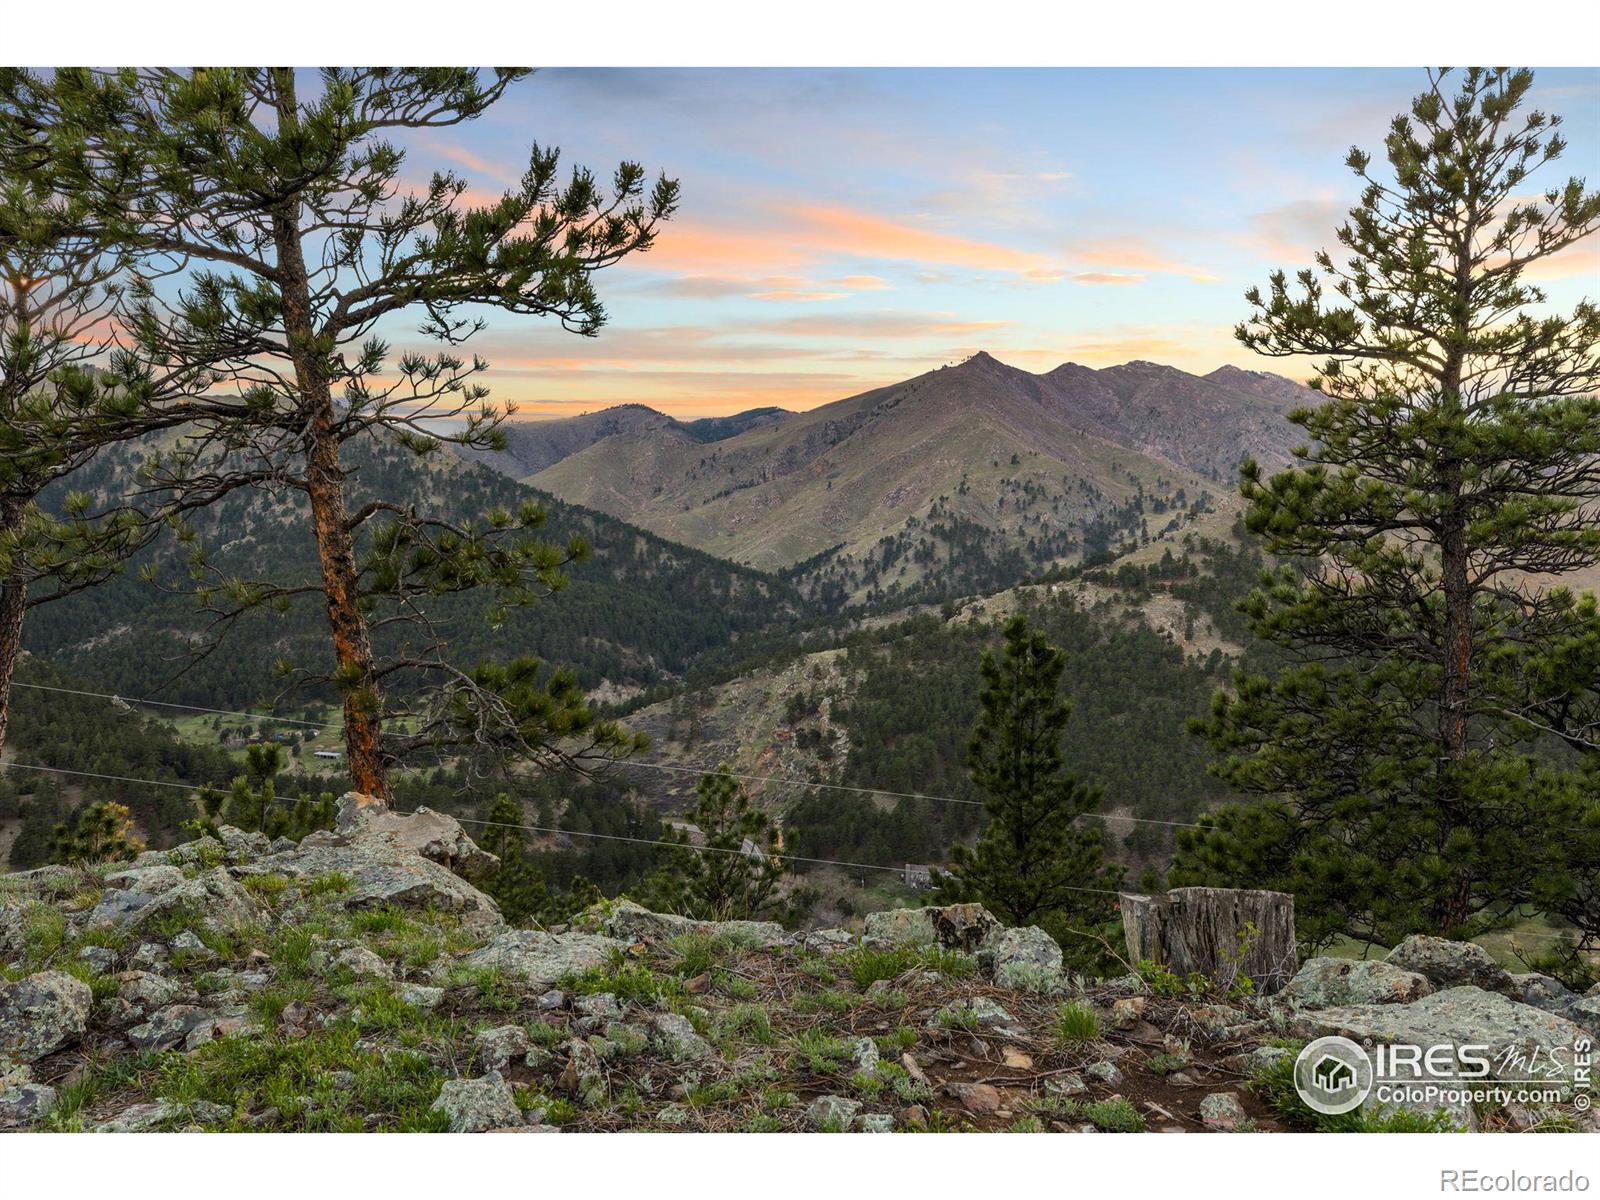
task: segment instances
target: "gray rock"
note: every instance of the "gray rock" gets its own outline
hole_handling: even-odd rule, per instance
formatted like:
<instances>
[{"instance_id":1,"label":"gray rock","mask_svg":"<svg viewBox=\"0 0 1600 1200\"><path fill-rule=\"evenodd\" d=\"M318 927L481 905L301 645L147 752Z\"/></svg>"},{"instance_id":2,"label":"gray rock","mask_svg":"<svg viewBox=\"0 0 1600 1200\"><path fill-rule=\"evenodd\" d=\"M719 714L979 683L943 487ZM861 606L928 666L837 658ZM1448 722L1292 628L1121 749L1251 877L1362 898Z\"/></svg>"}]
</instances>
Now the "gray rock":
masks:
<instances>
[{"instance_id":1,"label":"gray rock","mask_svg":"<svg viewBox=\"0 0 1600 1200\"><path fill-rule=\"evenodd\" d=\"M551 934L536 930L514 929L499 934L490 943L462 960L469 966L501 968L518 975L533 988L548 989L565 975L604 967L614 952L625 949L625 943L606 937L583 933Z\"/></svg>"},{"instance_id":2,"label":"gray rock","mask_svg":"<svg viewBox=\"0 0 1600 1200\"><path fill-rule=\"evenodd\" d=\"M1309 1007L1332 1007L1356 1004L1411 1003L1431 993L1434 989L1426 976L1387 961L1320 957L1307 960L1282 991L1282 997L1299 1005Z\"/></svg>"},{"instance_id":3,"label":"gray rock","mask_svg":"<svg viewBox=\"0 0 1600 1200\"><path fill-rule=\"evenodd\" d=\"M60 972L48 971L28 976L13 984L0 979L0 1058L22 1063L31 1063L70 1043L84 1032L93 1002L92 989L78 979Z\"/></svg>"},{"instance_id":4,"label":"gray rock","mask_svg":"<svg viewBox=\"0 0 1600 1200\"><path fill-rule=\"evenodd\" d=\"M474 1037L474 1058L483 1069L490 1072L500 1072L509 1067L513 1060L526 1054L531 1046L526 1031L514 1024L481 1031Z\"/></svg>"},{"instance_id":5,"label":"gray rock","mask_svg":"<svg viewBox=\"0 0 1600 1200\"><path fill-rule=\"evenodd\" d=\"M748 921L713 922L697 920L673 914L656 913L624 898L612 901L601 901L574 917L571 925L575 930L601 934L630 943L641 942L657 944L685 934L719 937L739 945L752 947L777 945L787 940L788 935L781 926L770 922Z\"/></svg>"},{"instance_id":6,"label":"gray rock","mask_svg":"<svg viewBox=\"0 0 1600 1200\"><path fill-rule=\"evenodd\" d=\"M334 967L344 969L361 978L393 979L393 971L389 964L375 952L363 946L353 946L340 951L332 959Z\"/></svg>"},{"instance_id":7,"label":"gray rock","mask_svg":"<svg viewBox=\"0 0 1600 1200\"><path fill-rule=\"evenodd\" d=\"M452 1133L469 1133L525 1124L516 1103L513 1091L497 1071L480 1078L452 1080L445 1082L431 1110L445 1113Z\"/></svg>"},{"instance_id":8,"label":"gray rock","mask_svg":"<svg viewBox=\"0 0 1600 1200\"><path fill-rule=\"evenodd\" d=\"M565 994L558 989L550 989L539 995L536 1002L537 1008L541 1011L552 1011L562 1008L565 1003Z\"/></svg>"},{"instance_id":9,"label":"gray rock","mask_svg":"<svg viewBox=\"0 0 1600 1200\"><path fill-rule=\"evenodd\" d=\"M54 1088L43 1084L25 1083L0 1090L0 1130L19 1128L32 1124L45 1117L56 1104L57 1094Z\"/></svg>"},{"instance_id":10,"label":"gray rock","mask_svg":"<svg viewBox=\"0 0 1600 1200\"><path fill-rule=\"evenodd\" d=\"M649 1020L655 1032L654 1039L658 1046L675 1061L703 1060L714 1056L713 1048L695 1031L688 1018L676 1013L651 1014Z\"/></svg>"},{"instance_id":11,"label":"gray rock","mask_svg":"<svg viewBox=\"0 0 1600 1200\"><path fill-rule=\"evenodd\" d=\"M184 986L176 980L144 971L128 971L119 976L118 997L147 1012L152 1012L176 1001L185 991Z\"/></svg>"},{"instance_id":12,"label":"gray rock","mask_svg":"<svg viewBox=\"0 0 1600 1200\"><path fill-rule=\"evenodd\" d=\"M870 1038L864 1037L855 1042L852 1049L852 1059L859 1070L870 1072L874 1071L879 1063L880 1057L876 1043Z\"/></svg>"},{"instance_id":13,"label":"gray rock","mask_svg":"<svg viewBox=\"0 0 1600 1200\"><path fill-rule=\"evenodd\" d=\"M856 936L846 929L825 929L806 932L800 936L800 942L806 949L823 954L830 954L852 947L856 941Z\"/></svg>"},{"instance_id":14,"label":"gray rock","mask_svg":"<svg viewBox=\"0 0 1600 1200\"><path fill-rule=\"evenodd\" d=\"M174 1126L181 1122L190 1124L219 1123L228 1119L232 1114L228 1108L211 1102L201 1101L185 1104L167 1100L158 1101L136 1105L124 1110L109 1121L95 1126L95 1132L143 1132Z\"/></svg>"},{"instance_id":15,"label":"gray rock","mask_svg":"<svg viewBox=\"0 0 1600 1200\"><path fill-rule=\"evenodd\" d=\"M1508 994L1515 1000L1547 1011L1560 1013L1579 997L1557 980L1543 973L1531 972L1511 975L1513 987Z\"/></svg>"},{"instance_id":16,"label":"gray rock","mask_svg":"<svg viewBox=\"0 0 1600 1200\"><path fill-rule=\"evenodd\" d=\"M1514 994L1515 986L1509 973L1495 961L1484 948L1472 943L1457 942L1425 935L1413 935L1406 938L1387 955L1385 961L1409 971L1423 975L1438 989L1469 986L1507 995Z\"/></svg>"},{"instance_id":17,"label":"gray rock","mask_svg":"<svg viewBox=\"0 0 1600 1200\"><path fill-rule=\"evenodd\" d=\"M272 853L272 846L267 837L259 831L247 832L225 825L218 830L217 838L222 845L227 861L237 864Z\"/></svg>"},{"instance_id":18,"label":"gray rock","mask_svg":"<svg viewBox=\"0 0 1600 1200\"><path fill-rule=\"evenodd\" d=\"M615 1019L622 1015L622 1007L613 993L603 992L581 996L575 1001L574 1008L582 1017L598 1020L602 1022Z\"/></svg>"},{"instance_id":19,"label":"gray rock","mask_svg":"<svg viewBox=\"0 0 1600 1200\"><path fill-rule=\"evenodd\" d=\"M1087 1090L1087 1086L1082 1076L1074 1072L1067 1072L1045 1080L1045 1089L1047 1093L1068 1097L1080 1095Z\"/></svg>"},{"instance_id":20,"label":"gray rock","mask_svg":"<svg viewBox=\"0 0 1600 1200\"><path fill-rule=\"evenodd\" d=\"M1249 1119L1235 1092L1212 1093L1203 1098L1199 1107L1199 1113L1203 1124L1209 1128L1221 1131L1235 1131L1247 1125Z\"/></svg>"},{"instance_id":21,"label":"gray rock","mask_svg":"<svg viewBox=\"0 0 1600 1200\"><path fill-rule=\"evenodd\" d=\"M1245 1073L1253 1074L1270 1069L1286 1059L1293 1060L1295 1053L1283 1047L1271 1045L1257 1046L1242 1057Z\"/></svg>"},{"instance_id":22,"label":"gray rock","mask_svg":"<svg viewBox=\"0 0 1600 1200\"><path fill-rule=\"evenodd\" d=\"M442 1001L445 992L442 988L412 983L401 985L399 992L402 1001L414 1008L429 1010L436 1008Z\"/></svg>"},{"instance_id":23,"label":"gray rock","mask_svg":"<svg viewBox=\"0 0 1600 1200\"><path fill-rule=\"evenodd\" d=\"M1062 951L1053 938L1036 926L1019 928L1002 928L991 931L979 947L976 955L981 968L1001 986L1040 991L1041 981L1058 978L1062 971Z\"/></svg>"},{"instance_id":24,"label":"gray rock","mask_svg":"<svg viewBox=\"0 0 1600 1200\"><path fill-rule=\"evenodd\" d=\"M861 1132L878 1134L891 1133L895 1131L895 1119L892 1114L875 1113L863 1114L856 1118L856 1126Z\"/></svg>"},{"instance_id":25,"label":"gray rock","mask_svg":"<svg viewBox=\"0 0 1600 1200\"><path fill-rule=\"evenodd\" d=\"M296 879L339 874L351 881L349 889L323 898L324 902L336 908L364 908L391 905L410 908L431 908L471 915L498 923L500 912L492 899L444 866L429 859L382 827L361 827L350 835L319 831L307 836L295 848L254 860L237 869L242 874L282 873Z\"/></svg>"},{"instance_id":26,"label":"gray rock","mask_svg":"<svg viewBox=\"0 0 1600 1200\"><path fill-rule=\"evenodd\" d=\"M439 865L468 882L480 884L498 874L500 859L478 847L454 818L422 806L409 813L400 813L357 793L346 793L337 803L339 834L359 844L375 844L410 852Z\"/></svg>"},{"instance_id":27,"label":"gray rock","mask_svg":"<svg viewBox=\"0 0 1600 1200\"><path fill-rule=\"evenodd\" d=\"M970 952L978 951L992 933L1002 928L998 920L979 904L961 904L948 906L892 910L867 914L862 944L877 946L911 945L938 946Z\"/></svg>"},{"instance_id":28,"label":"gray rock","mask_svg":"<svg viewBox=\"0 0 1600 1200\"><path fill-rule=\"evenodd\" d=\"M1084 1070L1084 1074L1110 1087L1118 1087L1123 1081L1123 1075L1114 1063L1109 1060L1102 1060L1091 1065Z\"/></svg>"},{"instance_id":29,"label":"gray rock","mask_svg":"<svg viewBox=\"0 0 1600 1200\"><path fill-rule=\"evenodd\" d=\"M1569 1020L1514 1001L1501 994L1474 987L1460 986L1437 992L1410 1005L1364 1005L1300 1012L1289 1023L1296 1034L1309 1037L1338 1034L1360 1041L1403 1043L1427 1047L1446 1044L1488 1046L1490 1058L1513 1051L1553 1079L1572 1077L1574 1042L1588 1035Z\"/></svg>"},{"instance_id":30,"label":"gray rock","mask_svg":"<svg viewBox=\"0 0 1600 1200\"><path fill-rule=\"evenodd\" d=\"M144 942L137 947L129 962L131 968L156 973L164 972L167 968L169 953L166 947L156 942Z\"/></svg>"},{"instance_id":31,"label":"gray rock","mask_svg":"<svg viewBox=\"0 0 1600 1200\"><path fill-rule=\"evenodd\" d=\"M811 1128L818 1131L842 1132L848 1129L862 1106L860 1101L837 1095L823 1095L814 1100L806 1109L806 1118Z\"/></svg>"},{"instance_id":32,"label":"gray rock","mask_svg":"<svg viewBox=\"0 0 1600 1200\"><path fill-rule=\"evenodd\" d=\"M244 888L221 867L190 878L180 878L177 883L157 890L113 889L106 892L90 915L90 926L141 928L157 917L175 910L195 911L211 927L226 929L242 929L259 919L260 911Z\"/></svg>"},{"instance_id":33,"label":"gray rock","mask_svg":"<svg viewBox=\"0 0 1600 1200\"><path fill-rule=\"evenodd\" d=\"M95 946L91 945L82 947L77 956L79 960L85 962L95 971L102 974L107 974L114 968L116 960L116 954L107 947Z\"/></svg>"},{"instance_id":34,"label":"gray rock","mask_svg":"<svg viewBox=\"0 0 1600 1200\"><path fill-rule=\"evenodd\" d=\"M191 1050L214 1039L216 1023L214 1013L191 1005L171 1005L155 1013L145 1022L129 1030L127 1036L128 1043L138 1050L167 1050L181 1045Z\"/></svg>"}]
</instances>

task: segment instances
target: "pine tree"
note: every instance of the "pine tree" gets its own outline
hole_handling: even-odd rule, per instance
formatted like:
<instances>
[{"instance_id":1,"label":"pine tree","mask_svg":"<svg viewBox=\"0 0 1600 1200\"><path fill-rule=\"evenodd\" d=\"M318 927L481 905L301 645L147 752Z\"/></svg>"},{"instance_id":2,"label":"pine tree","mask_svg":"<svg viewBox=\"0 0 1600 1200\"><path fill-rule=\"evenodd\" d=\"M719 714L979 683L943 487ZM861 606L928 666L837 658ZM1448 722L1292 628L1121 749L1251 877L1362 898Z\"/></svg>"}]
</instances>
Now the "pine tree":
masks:
<instances>
[{"instance_id":1,"label":"pine tree","mask_svg":"<svg viewBox=\"0 0 1600 1200\"><path fill-rule=\"evenodd\" d=\"M26 611L104 582L160 531L158 521L116 496L97 506L86 492L69 493L60 512L41 506L40 495L87 464L104 447L174 423L174 401L195 382L182 371L150 371L128 353L111 349L122 257L105 240L78 230L84 211L28 181L0 134L0 748L7 737L11 677L19 657Z\"/></svg>"},{"instance_id":2,"label":"pine tree","mask_svg":"<svg viewBox=\"0 0 1600 1200\"><path fill-rule=\"evenodd\" d=\"M978 901L1009 925L1039 925L1061 940L1096 935L1111 918L1121 871L1105 863L1102 829L1077 822L1100 808L1101 789L1080 782L1066 767L1060 743L1073 709L1059 694L1067 657L1018 613L1006 621L1002 655L986 650L981 661L980 709L968 743L967 764L974 786L983 799L985 823L975 846L955 845L950 872L937 876L936 894L942 903Z\"/></svg>"},{"instance_id":3,"label":"pine tree","mask_svg":"<svg viewBox=\"0 0 1600 1200\"><path fill-rule=\"evenodd\" d=\"M545 914L550 906L551 899L542 872L527 859L523 827L525 820L520 803L502 791L490 804L485 814L486 823L479 841L482 848L500 858L500 869L483 886L499 905L505 918L513 924L521 924Z\"/></svg>"},{"instance_id":4,"label":"pine tree","mask_svg":"<svg viewBox=\"0 0 1600 1200\"><path fill-rule=\"evenodd\" d=\"M54 863L79 864L130 861L145 849L144 843L133 834L133 823L127 806L113 802L103 801L88 805L81 809L72 823L57 825L52 840L48 860Z\"/></svg>"},{"instance_id":5,"label":"pine tree","mask_svg":"<svg viewBox=\"0 0 1600 1200\"><path fill-rule=\"evenodd\" d=\"M702 776L697 785L694 803L684 817L704 838L697 847L689 829L673 827L662 839L682 849L668 850L672 862L651 878L645 891L651 907L704 920L721 921L754 919L768 915L777 903L776 892L786 870L786 861L776 856L782 847L775 824L750 798L735 777L724 768Z\"/></svg>"},{"instance_id":6,"label":"pine tree","mask_svg":"<svg viewBox=\"0 0 1600 1200\"><path fill-rule=\"evenodd\" d=\"M1561 576L1600 561L1600 310L1581 302L1570 316L1550 312L1528 269L1600 228L1600 195L1575 178L1531 198L1530 174L1562 154L1559 119L1522 108L1534 80L1530 71L1467 70L1451 95L1441 72L1389 130L1386 172L1358 149L1347 158L1363 192L1337 236L1345 255L1318 254L1317 268L1246 294L1254 314L1236 330L1241 343L1265 355L1325 355L1313 383L1326 402L1291 414L1311 438L1301 464L1267 479L1252 461L1242 469L1247 528L1284 561L1243 606L1255 634L1276 646L1291 663L1277 675L1241 674L1198 726L1221 756L1217 771L1236 788L1273 797L1264 807L1228 810L1181 839L1172 881L1271 887L1295 892L1303 939L1315 944L1345 933L1387 944L1414 930L1469 936L1533 903L1600 937L1594 880L1600 865L1600 811L1592 768L1600 742L1600 623L1594 599L1558 586Z\"/></svg>"},{"instance_id":7,"label":"pine tree","mask_svg":"<svg viewBox=\"0 0 1600 1200\"><path fill-rule=\"evenodd\" d=\"M595 719L564 677L544 690L536 662L478 673L449 660L448 635L427 618L429 598L479 589L492 598L489 620L563 586L562 568L589 553L581 538L558 547L537 536L545 515L536 503L455 524L419 510L416 496L381 496L353 510L348 497L347 444L377 437L429 455L444 441L487 448L504 444L495 426L508 414L475 378L488 364L459 354L490 310L553 318L578 335L592 336L606 320L592 276L649 245L677 203L677 184L664 178L651 187L638 164L620 164L606 189L582 168L560 180L558 151L535 145L520 184L481 208L465 202L466 181L446 172L411 190L401 180L404 153L387 139L411 131L444 129L481 116L527 72L507 69L325 69L317 77L288 68L0 72L0 142L45 190L74 206L77 230L127 256L131 272L125 326L141 360L208 374L209 388L189 399L184 446L149 463L149 483L183 514L240 489L266 487L298 496L317 563L309 579L246 580L216 570L189 531L191 586L221 632L246 613L320 600L329 626L330 665L298 673L297 682L332 684L342 697L347 762L356 791L388 798L388 765L412 754L466 749L561 764L577 752L626 750L631 743L610 723ZM414 318L440 351L391 355L377 328ZM374 644L374 629L387 631L389 652Z\"/></svg>"}]
</instances>

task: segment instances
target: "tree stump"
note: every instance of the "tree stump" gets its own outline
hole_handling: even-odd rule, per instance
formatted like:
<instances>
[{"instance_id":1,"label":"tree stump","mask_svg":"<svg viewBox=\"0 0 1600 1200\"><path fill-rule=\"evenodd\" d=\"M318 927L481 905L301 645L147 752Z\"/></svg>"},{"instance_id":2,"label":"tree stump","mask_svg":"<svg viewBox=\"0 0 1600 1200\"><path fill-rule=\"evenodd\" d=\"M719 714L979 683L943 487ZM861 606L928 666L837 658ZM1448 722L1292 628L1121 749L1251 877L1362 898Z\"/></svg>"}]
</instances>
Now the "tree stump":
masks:
<instances>
[{"instance_id":1,"label":"tree stump","mask_svg":"<svg viewBox=\"0 0 1600 1200\"><path fill-rule=\"evenodd\" d=\"M1161 896L1121 895L1121 910L1127 944L1134 962L1153 961L1182 976L1196 971L1229 988L1241 974L1250 978L1257 993L1274 994L1286 984L1298 968L1292 895L1268 891L1192 887L1175 889Z\"/></svg>"}]
</instances>

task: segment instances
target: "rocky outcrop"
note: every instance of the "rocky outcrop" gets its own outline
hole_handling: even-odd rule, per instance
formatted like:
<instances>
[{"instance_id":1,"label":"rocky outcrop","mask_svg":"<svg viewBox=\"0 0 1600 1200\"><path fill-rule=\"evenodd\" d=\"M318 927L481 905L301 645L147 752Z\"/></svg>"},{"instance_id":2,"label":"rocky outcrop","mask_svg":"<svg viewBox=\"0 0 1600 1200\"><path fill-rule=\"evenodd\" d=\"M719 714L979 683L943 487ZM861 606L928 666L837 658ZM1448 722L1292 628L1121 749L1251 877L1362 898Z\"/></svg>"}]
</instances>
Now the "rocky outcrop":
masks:
<instances>
[{"instance_id":1,"label":"rocky outcrop","mask_svg":"<svg viewBox=\"0 0 1600 1200\"><path fill-rule=\"evenodd\" d=\"M1434 988L1426 977L1386 961L1327 958L1312 958L1304 963L1282 992L1284 998L1300 1005L1320 1008L1364 1004L1409 1004L1430 994Z\"/></svg>"},{"instance_id":2,"label":"rocky outcrop","mask_svg":"<svg viewBox=\"0 0 1600 1200\"><path fill-rule=\"evenodd\" d=\"M424 807L400 814L357 793L347 793L338 801L338 832L357 843L383 842L394 847L411 851L472 883L481 883L496 875L500 866L499 859L478 847L455 819Z\"/></svg>"},{"instance_id":3,"label":"rocky outcrop","mask_svg":"<svg viewBox=\"0 0 1600 1200\"><path fill-rule=\"evenodd\" d=\"M1426 977L1437 990L1467 985L1510 996L1517 990L1510 974L1494 960L1484 948L1472 943L1457 942L1424 935L1413 935L1406 938L1387 955L1385 962Z\"/></svg>"},{"instance_id":4,"label":"rocky outcrop","mask_svg":"<svg viewBox=\"0 0 1600 1200\"><path fill-rule=\"evenodd\" d=\"M390 905L406 908L435 908L450 912L474 914L498 922L500 910L492 899L453 872L406 846L384 829L366 829L359 826L346 833L321 831L307 836L296 848L252 861L240 870L247 874L281 874L296 878L338 875L349 881L337 900L341 907L366 908Z\"/></svg>"},{"instance_id":5,"label":"rocky outcrop","mask_svg":"<svg viewBox=\"0 0 1600 1200\"><path fill-rule=\"evenodd\" d=\"M745 920L718 922L704 921L673 914L656 913L626 898L598 902L572 919L571 926L576 931L600 934L627 942L663 942L678 935L692 934L729 939L748 946L773 946L790 940L790 935L777 923Z\"/></svg>"},{"instance_id":6,"label":"rocky outcrop","mask_svg":"<svg viewBox=\"0 0 1600 1200\"><path fill-rule=\"evenodd\" d=\"M104 893L88 919L92 926L143 929L156 919L171 914L183 914L218 930L239 930L260 919L260 910L240 884L222 866L190 877L171 863L151 863L109 875L106 882L112 886Z\"/></svg>"},{"instance_id":7,"label":"rocky outcrop","mask_svg":"<svg viewBox=\"0 0 1600 1200\"><path fill-rule=\"evenodd\" d=\"M7 1059L22 1063L33 1062L68 1044L84 1032L92 1006L92 992L88 985L62 972L48 971L31 975L15 983L0 982L0 1065Z\"/></svg>"}]
</instances>

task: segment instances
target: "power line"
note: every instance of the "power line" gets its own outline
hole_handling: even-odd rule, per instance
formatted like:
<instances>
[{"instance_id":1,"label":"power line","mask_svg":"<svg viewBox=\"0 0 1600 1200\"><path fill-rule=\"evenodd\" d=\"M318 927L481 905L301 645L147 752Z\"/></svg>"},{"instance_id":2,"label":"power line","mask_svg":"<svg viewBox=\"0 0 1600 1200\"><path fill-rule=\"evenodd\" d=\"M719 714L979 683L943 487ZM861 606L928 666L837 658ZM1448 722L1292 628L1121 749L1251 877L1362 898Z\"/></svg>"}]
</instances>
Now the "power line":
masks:
<instances>
[{"instance_id":1,"label":"power line","mask_svg":"<svg viewBox=\"0 0 1600 1200\"><path fill-rule=\"evenodd\" d=\"M781 777L774 773L767 775L728 771L715 767L684 766L617 758L612 764L621 767L690 775L722 774L744 781L819 789L868 796L880 796L982 807L983 801L917 792L909 792ZM35 684L17 683L13 686L127 703L150 704L212 714L234 716L327 729L341 728L339 723L316 722L244 711L201 707L105 693ZM1121 815L1105 815L1102 819L1180 828L1201 828L1199 823Z\"/></svg>"},{"instance_id":2,"label":"power line","mask_svg":"<svg viewBox=\"0 0 1600 1200\"><path fill-rule=\"evenodd\" d=\"M744 856L745 850L720 847L704 846L654 839L460 817L451 817L459 823L579 837L663 847L700 853L715 852ZM199 786L187 783L113 775L10 761L0 761L0 766L112 781L180 789L191 792L200 790ZM761 855L776 860L818 865L830 865L850 869L883 871L902 875L904 867L783 854ZM1540 931L1502 931L1511 937L1566 941L1571 935ZM1060 885L1064 890L1119 897L1125 893L1117 890ZM286 807L296 802L279 796L276 801ZM417 810L393 810L399 815L415 815Z\"/></svg>"}]
</instances>

